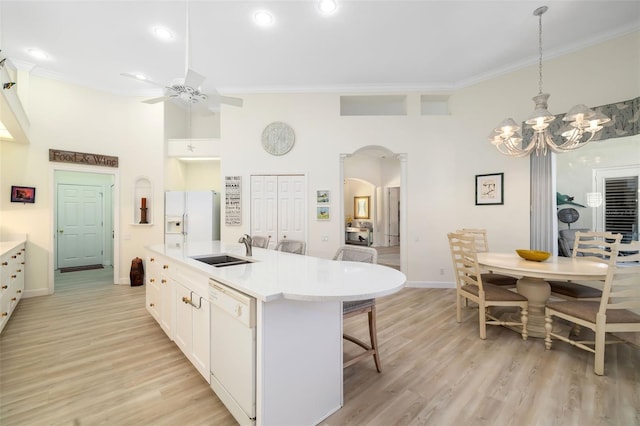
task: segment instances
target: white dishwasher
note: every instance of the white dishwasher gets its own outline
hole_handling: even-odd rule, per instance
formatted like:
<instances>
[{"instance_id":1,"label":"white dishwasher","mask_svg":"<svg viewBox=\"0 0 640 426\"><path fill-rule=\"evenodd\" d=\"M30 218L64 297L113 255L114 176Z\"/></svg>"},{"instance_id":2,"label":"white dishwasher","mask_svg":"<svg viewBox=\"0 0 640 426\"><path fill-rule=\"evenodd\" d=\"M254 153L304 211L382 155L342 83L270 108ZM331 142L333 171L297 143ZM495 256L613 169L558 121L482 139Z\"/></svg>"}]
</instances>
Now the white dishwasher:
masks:
<instances>
[{"instance_id":1,"label":"white dishwasher","mask_svg":"<svg viewBox=\"0 0 640 426\"><path fill-rule=\"evenodd\" d=\"M238 422L242 425L255 425L256 408L256 299L229 287L210 278L209 292L211 304L210 318L211 322L211 387Z\"/></svg>"}]
</instances>

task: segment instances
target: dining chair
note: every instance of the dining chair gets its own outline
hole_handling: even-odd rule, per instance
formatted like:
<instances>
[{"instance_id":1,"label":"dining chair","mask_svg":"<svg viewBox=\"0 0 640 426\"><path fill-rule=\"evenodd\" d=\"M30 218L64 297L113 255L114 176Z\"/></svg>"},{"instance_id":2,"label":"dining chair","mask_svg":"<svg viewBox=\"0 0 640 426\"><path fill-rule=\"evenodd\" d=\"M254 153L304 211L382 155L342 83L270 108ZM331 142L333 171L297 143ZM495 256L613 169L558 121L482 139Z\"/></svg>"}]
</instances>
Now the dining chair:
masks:
<instances>
[{"instance_id":1,"label":"dining chair","mask_svg":"<svg viewBox=\"0 0 640 426\"><path fill-rule=\"evenodd\" d=\"M448 233L448 237L454 269L456 282L456 319L459 324L462 318L461 312L463 300L469 300L478 304L479 318L479 330L481 339L486 339L486 325L520 326L523 340L527 340L528 304L527 298L506 288L483 282L477 258L476 238L468 233ZM520 309L520 321L508 320L502 320L490 312L489 307L514 307Z\"/></svg>"},{"instance_id":2,"label":"dining chair","mask_svg":"<svg viewBox=\"0 0 640 426\"><path fill-rule=\"evenodd\" d=\"M518 278L504 274L499 274L489 271L481 274L483 282L506 287L516 287ZM486 229L478 228L463 228L457 230L456 233L467 233L473 235L475 238L476 252L488 252L489 248Z\"/></svg>"},{"instance_id":3,"label":"dining chair","mask_svg":"<svg viewBox=\"0 0 640 426\"><path fill-rule=\"evenodd\" d=\"M270 236L266 237L262 236L253 236L251 242L252 240L252 246L262 248L268 248L270 240Z\"/></svg>"},{"instance_id":4,"label":"dining chair","mask_svg":"<svg viewBox=\"0 0 640 426\"><path fill-rule=\"evenodd\" d=\"M625 342L610 333L617 332L640 332L640 288L638 284L640 280L640 253L617 256L617 263L608 269L602 292L602 298L598 301L570 300L547 303L545 310L545 329L546 333L545 342L546 349L551 349L553 340L560 340L595 354L594 367L594 374L599 375L604 375L604 364L605 344ZM582 330L578 336L568 335L554 329L553 317L559 318L584 328L589 328L595 335L595 339L591 341L592 335L584 336L590 340L582 340ZM618 246L612 246L611 256L616 256L619 251Z\"/></svg>"},{"instance_id":5,"label":"dining chair","mask_svg":"<svg viewBox=\"0 0 640 426\"><path fill-rule=\"evenodd\" d=\"M612 250L619 245L622 235L609 232L594 232L590 231L584 232L575 232L575 239L572 251L572 258L577 258L586 259L611 265L615 264L616 260L616 256L612 254ZM602 296L602 290L592 285L570 281L564 281L550 280L549 283L552 295L565 299L574 300L600 300Z\"/></svg>"},{"instance_id":6,"label":"dining chair","mask_svg":"<svg viewBox=\"0 0 640 426\"><path fill-rule=\"evenodd\" d=\"M365 299L367 300L349 301L343 302L343 320L361 314L368 314L368 318L370 345L353 336L343 333L343 338L359 346L364 350L354 357L348 360L343 363L343 369L370 356L373 356L377 372L381 372L381 365L377 340L376 317L376 308L375 299ZM343 246L338 249L333 259L339 261L346 261L363 262L376 264L378 254L376 249L368 247L350 246Z\"/></svg>"},{"instance_id":7,"label":"dining chair","mask_svg":"<svg viewBox=\"0 0 640 426\"><path fill-rule=\"evenodd\" d=\"M274 250L285 252L304 255L306 254L306 244L304 241L292 240L288 239L284 239L279 241Z\"/></svg>"}]
</instances>

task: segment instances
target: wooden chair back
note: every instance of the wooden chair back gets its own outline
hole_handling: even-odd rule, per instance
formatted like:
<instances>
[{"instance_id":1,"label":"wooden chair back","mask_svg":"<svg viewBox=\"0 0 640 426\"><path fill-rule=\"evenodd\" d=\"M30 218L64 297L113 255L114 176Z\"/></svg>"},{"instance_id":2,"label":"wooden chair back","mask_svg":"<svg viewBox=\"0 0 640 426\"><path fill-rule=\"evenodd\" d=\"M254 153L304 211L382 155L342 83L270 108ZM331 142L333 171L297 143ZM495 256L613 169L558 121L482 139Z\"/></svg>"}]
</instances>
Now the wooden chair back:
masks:
<instances>
[{"instance_id":1,"label":"wooden chair back","mask_svg":"<svg viewBox=\"0 0 640 426\"><path fill-rule=\"evenodd\" d=\"M468 234L473 235L476 247L476 252L489 252L489 247L487 237L487 233L486 229L476 228L462 228L457 230L456 229L456 233Z\"/></svg>"},{"instance_id":2,"label":"wooden chair back","mask_svg":"<svg viewBox=\"0 0 640 426\"><path fill-rule=\"evenodd\" d=\"M622 234L616 234L609 232L576 232L573 250L572 257L586 257L592 260L610 265L615 264L618 251L618 247L622 238Z\"/></svg>"},{"instance_id":3,"label":"wooden chair back","mask_svg":"<svg viewBox=\"0 0 640 426\"><path fill-rule=\"evenodd\" d=\"M477 259L477 235L466 232L462 233L448 233L449 242L456 280L456 285L459 290L466 285L473 285L478 287L481 293L483 287L480 269Z\"/></svg>"}]
</instances>

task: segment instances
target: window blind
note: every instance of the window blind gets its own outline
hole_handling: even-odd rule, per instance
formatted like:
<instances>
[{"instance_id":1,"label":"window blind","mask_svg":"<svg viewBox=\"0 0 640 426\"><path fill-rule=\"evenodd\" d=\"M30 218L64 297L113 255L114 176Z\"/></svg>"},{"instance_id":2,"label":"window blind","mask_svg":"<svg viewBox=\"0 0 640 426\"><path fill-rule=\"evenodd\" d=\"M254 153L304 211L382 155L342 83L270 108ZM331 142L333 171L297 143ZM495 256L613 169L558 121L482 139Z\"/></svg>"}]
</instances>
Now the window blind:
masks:
<instances>
[{"instance_id":1,"label":"window blind","mask_svg":"<svg viewBox=\"0 0 640 426\"><path fill-rule=\"evenodd\" d=\"M623 243L628 243L633 239L637 239L638 233L638 176L629 176L631 177L605 178L605 231L623 234Z\"/></svg>"}]
</instances>

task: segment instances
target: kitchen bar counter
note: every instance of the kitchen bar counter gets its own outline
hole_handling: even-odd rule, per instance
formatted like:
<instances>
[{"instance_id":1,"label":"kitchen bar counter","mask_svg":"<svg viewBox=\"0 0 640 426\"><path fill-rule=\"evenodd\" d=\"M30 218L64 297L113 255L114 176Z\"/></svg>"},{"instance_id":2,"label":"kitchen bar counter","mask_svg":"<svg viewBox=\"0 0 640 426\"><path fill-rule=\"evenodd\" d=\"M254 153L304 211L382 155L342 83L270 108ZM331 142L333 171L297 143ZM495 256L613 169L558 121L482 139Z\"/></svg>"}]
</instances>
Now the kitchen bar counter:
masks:
<instances>
[{"instance_id":1,"label":"kitchen bar counter","mask_svg":"<svg viewBox=\"0 0 640 426\"><path fill-rule=\"evenodd\" d=\"M245 257L245 244L213 242L187 243L182 247L159 245L147 247L146 262L147 308L172 340L177 344L211 385L214 391L241 425L271 426L290 425L315 425L343 406L342 301L357 300L380 297L399 291L405 285L406 277L400 271L384 266L366 263L330 260L253 247L253 256ZM251 331L237 326L230 316L222 313L218 297L210 295L209 286L217 282L255 298L255 328ZM252 263L217 267L192 259L223 254L248 260ZM216 372L235 371L253 372L249 379L242 380L239 375L218 376ZM245 314L245 308L234 307L231 311L240 316ZM254 339L242 337L254 333ZM211 378L207 373L211 366Z\"/></svg>"},{"instance_id":2,"label":"kitchen bar counter","mask_svg":"<svg viewBox=\"0 0 640 426\"><path fill-rule=\"evenodd\" d=\"M342 301L359 300L384 296L397 292L405 285L406 279L404 274L396 270L385 266L356 262L336 261L253 247L253 256L249 257L245 256L245 246L239 243L223 243L219 241L187 243L182 247L169 247L162 245L148 247L148 249L204 273L217 280L264 302L280 299L307 301ZM226 254L249 260L253 263L218 268L193 259L195 256Z\"/></svg>"}]
</instances>

